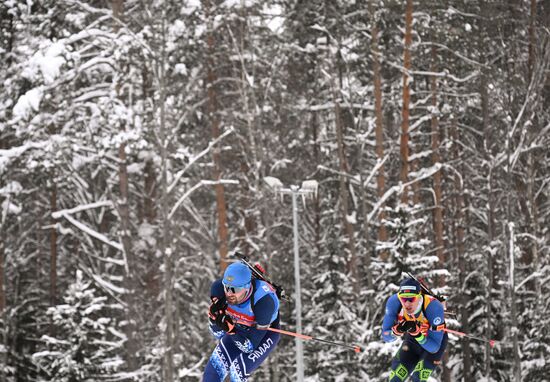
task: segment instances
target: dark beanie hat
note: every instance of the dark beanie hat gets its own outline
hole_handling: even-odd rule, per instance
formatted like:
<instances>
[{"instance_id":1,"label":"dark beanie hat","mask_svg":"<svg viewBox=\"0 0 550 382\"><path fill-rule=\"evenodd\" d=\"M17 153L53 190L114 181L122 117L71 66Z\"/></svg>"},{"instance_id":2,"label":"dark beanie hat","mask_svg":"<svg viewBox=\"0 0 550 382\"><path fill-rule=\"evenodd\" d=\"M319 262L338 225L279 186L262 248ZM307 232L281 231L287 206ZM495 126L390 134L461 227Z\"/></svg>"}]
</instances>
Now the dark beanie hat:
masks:
<instances>
[{"instance_id":1,"label":"dark beanie hat","mask_svg":"<svg viewBox=\"0 0 550 382\"><path fill-rule=\"evenodd\" d=\"M421 287L419 282L411 278L410 278L403 280L400 284L399 293L414 293L418 294L421 293Z\"/></svg>"}]
</instances>

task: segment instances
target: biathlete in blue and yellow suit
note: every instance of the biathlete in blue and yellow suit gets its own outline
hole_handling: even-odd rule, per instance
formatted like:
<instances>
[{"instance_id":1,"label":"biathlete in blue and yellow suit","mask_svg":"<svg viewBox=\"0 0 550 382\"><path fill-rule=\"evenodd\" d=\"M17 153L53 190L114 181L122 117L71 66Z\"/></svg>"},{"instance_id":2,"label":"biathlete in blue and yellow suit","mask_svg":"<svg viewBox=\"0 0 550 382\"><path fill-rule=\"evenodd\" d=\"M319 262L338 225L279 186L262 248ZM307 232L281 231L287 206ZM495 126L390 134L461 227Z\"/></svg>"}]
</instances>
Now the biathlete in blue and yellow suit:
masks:
<instances>
[{"instance_id":1,"label":"biathlete in blue and yellow suit","mask_svg":"<svg viewBox=\"0 0 550 382\"><path fill-rule=\"evenodd\" d=\"M229 374L230 382L246 382L251 373L258 368L261 364L274 349L280 340L280 334L265 329L270 327L279 329L279 300L273 287L264 281L252 278L251 270L244 263L233 263L225 270L223 279L214 281L211 287L211 297L212 303L209 310L210 331L219 341L210 358L203 375L203 382L222 382Z\"/></svg>"},{"instance_id":2,"label":"biathlete in blue and yellow suit","mask_svg":"<svg viewBox=\"0 0 550 382\"><path fill-rule=\"evenodd\" d=\"M403 382L412 372L412 381L427 381L435 368L440 364L448 341L448 334L442 330L445 328L444 313L444 308L440 301L430 296L422 294L420 285L415 279L407 279L400 283L399 292L388 299L382 326L382 337L385 342L391 342L401 337L403 341L401 347L392 360L389 382Z\"/></svg>"}]
</instances>

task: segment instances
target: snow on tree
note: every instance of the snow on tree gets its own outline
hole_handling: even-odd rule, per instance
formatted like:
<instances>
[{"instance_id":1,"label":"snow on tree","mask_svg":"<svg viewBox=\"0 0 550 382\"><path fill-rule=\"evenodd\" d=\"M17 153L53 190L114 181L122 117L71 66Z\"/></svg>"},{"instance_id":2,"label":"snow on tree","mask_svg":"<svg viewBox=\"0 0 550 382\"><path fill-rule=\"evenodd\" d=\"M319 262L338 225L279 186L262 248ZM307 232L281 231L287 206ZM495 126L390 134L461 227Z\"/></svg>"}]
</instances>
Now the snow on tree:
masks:
<instances>
[{"instance_id":1,"label":"snow on tree","mask_svg":"<svg viewBox=\"0 0 550 382\"><path fill-rule=\"evenodd\" d=\"M108 296L100 295L97 289L92 286L92 282L79 269L76 273L76 280L71 284L63 297L63 303L47 309L47 313L50 318L55 334L51 336L45 334L41 339L42 343L41 350L33 354L40 370L44 375L45 380L58 382L79 381L92 381L111 380L116 377L118 372L125 362L122 352L126 338L122 331L121 323L117 318L123 310L121 304L110 302Z\"/></svg>"}]
</instances>

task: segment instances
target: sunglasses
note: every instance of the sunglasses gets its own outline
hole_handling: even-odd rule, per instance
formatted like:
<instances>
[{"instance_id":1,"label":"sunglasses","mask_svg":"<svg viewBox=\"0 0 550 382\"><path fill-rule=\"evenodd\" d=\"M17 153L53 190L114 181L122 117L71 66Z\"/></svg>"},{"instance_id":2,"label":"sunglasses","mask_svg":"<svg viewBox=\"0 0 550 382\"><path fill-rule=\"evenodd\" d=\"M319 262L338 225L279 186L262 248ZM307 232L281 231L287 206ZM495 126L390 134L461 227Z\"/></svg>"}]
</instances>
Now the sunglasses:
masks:
<instances>
[{"instance_id":1,"label":"sunglasses","mask_svg":"<svg viewBox=\"0 0 550 382\"><path fill-rule=\"evenodd\" d=\"M399 300L403 303L407 302L412 303L413 303L419 299L420 295L408 296L404 296L398 295Z\"/></svg>"},{"instance_id":2,"label":"sunglasses","mask_svg":"<svg viewBox=\"0 0 550 382\"><path fill-rule=\"evenodd\" d=\"M226 293L237 294L243 291L248 289L248 286L236 287L228 286L224 284L224 289Z\"/></svg>"}]
</instances>

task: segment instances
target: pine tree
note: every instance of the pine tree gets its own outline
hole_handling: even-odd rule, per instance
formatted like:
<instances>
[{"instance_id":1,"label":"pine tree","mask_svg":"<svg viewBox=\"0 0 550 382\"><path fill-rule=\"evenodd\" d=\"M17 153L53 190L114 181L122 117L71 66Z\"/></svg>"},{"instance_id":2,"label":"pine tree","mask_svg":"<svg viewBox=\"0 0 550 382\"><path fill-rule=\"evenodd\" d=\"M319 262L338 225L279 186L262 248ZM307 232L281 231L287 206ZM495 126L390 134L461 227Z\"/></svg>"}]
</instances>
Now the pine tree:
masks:
<instances>
[{"instance_id":1,"label":"pine tree","mask_svg":"<svg viewBox=\"0 0 550 382\"><path fill-rule=\"evenodd\" d=\"M311 283L312 288L308 292L310 307L304 317L306 333L313 333L320 338L328 338L342 342L353 343L364 337L363 332L368 329L358 315L360 308L359 304L348 303L355 300L352 281L347 275L345 262L340 255L338 241L330 236L338 236L337 224L327 222L331 219L338 220L337 214L324 218L322 223L334 227L328 232L326 248L316 259L315 273L312 278ZM356 367L356 354L346 348L317 343L308 343L307 348L307 358L308 365L307 374L321 380L348 381L361 381L361 367Z\"/></svg>"},{"instance_id":2,"label":"pine tree","mask_svg":"<svg viewBox=\"0 0 550 382\"><path fill-rule=\"evenodd\" d=\"M63 304L57 305L48 309L47 314L51 318L55 335L51 336L46 335L42 337L42 350L32 354L47 380L56 382L97 381L112 379L123 366L124 361L121 355L127 337L122 333L120 324L114 317L123 309L119 303L110 303L108 297L100 295L96 289L92 286L92 282L84 277L82 271L78 270L76 274L76 280L69 287L63 298Z\"/></svg>"}]
</instances>

